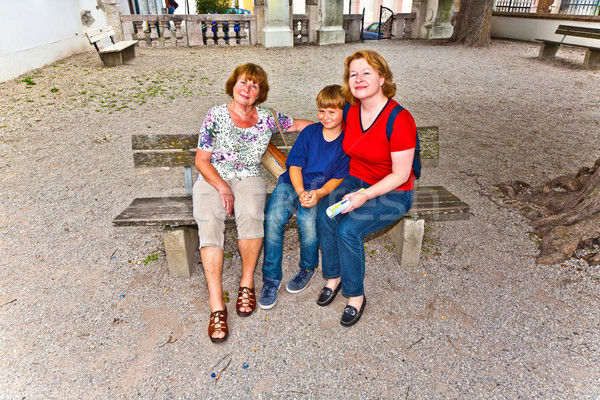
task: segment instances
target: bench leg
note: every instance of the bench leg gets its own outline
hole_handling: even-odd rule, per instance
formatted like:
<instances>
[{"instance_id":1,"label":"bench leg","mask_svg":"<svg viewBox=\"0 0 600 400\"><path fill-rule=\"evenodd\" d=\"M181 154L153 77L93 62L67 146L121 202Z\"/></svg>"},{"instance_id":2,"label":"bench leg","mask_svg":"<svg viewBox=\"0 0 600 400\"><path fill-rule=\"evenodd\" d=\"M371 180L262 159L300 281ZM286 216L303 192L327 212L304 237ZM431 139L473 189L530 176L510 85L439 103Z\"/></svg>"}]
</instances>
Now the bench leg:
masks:
<instances>
[{"instance_id":1,"label":"bench leg","mask_svg":"<svg viewBox=\"0 0 600 400\"><path fill-rule=\"evenodd\" d=\"M539 59L543 60L545 59L549 59L553 58L556 54L558 50L560 45L558 44L546 43L542 43L540 48L540 52L538 58Z\"/></svg>"},{"instance_id":2,"label":"bench leg","mask_svg":"<svg viewBox=\"0 0 600 400\"><path fill-rule=\"evenodd\" d=\"M133 59L135 56L135 45L132 45L122 51L122 60L124 63L129 60Z\"/></svg>"},{"instance_id":3,"label":"bench leg","mask_svg":"<svg viewBox=\"0 0 600 400\"><path fill-rule=\"evenodd\" d=\"M600 51L595 51L588 49L586 52L583 64L584 68L595 69L599 69L600 67Z\"/></svg>"},{"instance_id":4,"label":"bench leg","mask_svg":"<svg viewBox=\"0 0 600 400\"><path fill-rule=\"evenodd\" d=\"M121 53L119 52L113 52L111 53L99 53L102 60L105 66L117 66L122 65L122 60Z\"/></svg>"},{"instance_id":5,"label":"bench leg","mask_svg":"<svg viewBox=\"0 0 600 400\"><path fill-rule=\"evenodd\" d=\"M401 266L406 267L416 267L419 263L421 249L424 232L424 219L415 219L410 217L406 217L401 220L387 233L389 237L394 245L397 259Z\"/></svg>"},{"instance_id":6,"label":"bench leg","mask_svg":"<svg viewBox=\"0 0 600 400\"><path fill-rule=\"evenodd\" d=\"M167 259L168 266L171 278L190 278L192 268L196 251L198 247L198 230L194 227L166 227L164 230L164 243Z\"/></svg>"}]
</instances>

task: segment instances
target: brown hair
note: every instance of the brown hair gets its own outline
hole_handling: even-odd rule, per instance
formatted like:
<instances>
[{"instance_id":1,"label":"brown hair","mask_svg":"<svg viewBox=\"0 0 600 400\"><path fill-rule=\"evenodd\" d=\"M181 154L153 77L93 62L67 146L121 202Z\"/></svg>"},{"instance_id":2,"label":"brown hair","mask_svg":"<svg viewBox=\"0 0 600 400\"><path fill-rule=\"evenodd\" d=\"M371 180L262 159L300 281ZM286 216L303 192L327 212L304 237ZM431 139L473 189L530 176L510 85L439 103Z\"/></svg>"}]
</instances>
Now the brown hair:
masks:
<instances>
[{"instance_id":1,"label":"brown hair","mask_svg":"<svg viewBox=\"0 0 600 400\"><path fill-rule=\"evenodd\" d=\"M267 98L269 87L267 79L267 73L258 65L252 63L248 63L237 66L225 84L226 93L233 98L233 89L239 77L242 76L247 80L251 81L259 86L259 92L258 97L255 103L257 105L263 103Z\"/></svg>"},{"instance_id":2,"label":"brown hair","mask_svg":"<svg viewBox=\"0 0 600 400\"><path fill-rule=\"evenodd\" d=\"M343 109L347 101L345 97L342 92L342 87L336 84L327 86L321 90L318 94L316 99L316 103L318 108L324 108Z\"/></svg>"},{"instance_id":3,"label":"brown hair","mask_svg":"<svg viewBox=\"0 0 600 400\"><path fill-rule=\"evenodd\" d=\"M349 69L352 61L363 58L380 76L384 77L384 82L382 86L382 92L386 97L391 98L395 96L396 90L396 85L392 81L393 75L387 63L383 57L375 51L369 50L360 50L345 59L344 66L345 67L344 74L343 93L347 100L349 102L354 105L357 104L357 99L353 96L349 87Z\"/></svg>"}]
</instances>

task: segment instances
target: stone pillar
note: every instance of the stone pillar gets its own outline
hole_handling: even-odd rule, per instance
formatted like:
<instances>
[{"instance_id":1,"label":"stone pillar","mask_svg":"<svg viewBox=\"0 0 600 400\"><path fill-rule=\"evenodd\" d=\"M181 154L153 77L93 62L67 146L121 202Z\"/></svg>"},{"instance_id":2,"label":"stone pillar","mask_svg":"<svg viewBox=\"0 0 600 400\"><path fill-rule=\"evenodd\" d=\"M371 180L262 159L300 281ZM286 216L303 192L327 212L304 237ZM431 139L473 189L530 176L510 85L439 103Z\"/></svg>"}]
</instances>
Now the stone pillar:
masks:
<instances>
[{"instance_id":1,"label":"stone pillar","mask_svg":"<svg viewBox=\"0 0 600 400\"><path fill-rule=\"evenodd\" d=\"M343 28L343 0L319 0L320 27L317 31L317 43L321 45L345 43L345 32Z\"/></svg>"},{"instance_id":2,"label":"stone pillar","mask_svg":"<svg viewBox=\"0 0 600 400\"><path fill-rule=\"evenodd\" d=\"M454 29L451 22L453 11L454 0L439 0L438 5L436 18L431 32L431 39L440 38L447 38L451 37Z\"/></svg>"},{"instance_id":3,"label":"stone pillar","mask_svg":"<svg viewBox=\"0 0 600 400\"><path fill-rule=\"evenodd\" d=\"M254 5L253 10L256 17L256 32L258 33L256 42L264 46L263 30L266 26L265 15L265 0L254 0Z\"/></svg>"},{"instance_id":4,"label":"stone pillar","mask_svg":"<svg viewBox=\"0 0 600 400\"><path fill-rule=\"evenodd\" d=\"M412 7L412 13L416 14L412 29L414 39L415 38L429 39L431 32L434 22L435 12L437 8L437 0L413 0ZM434 10L434 5L436 9Z\"/></svg>"},{"instance_id":5,"label":"stone pillar","mask_svg":"<svg viewBox=\"0 0 600 400\"><path fill-rule=\"evenodd\" d=\"M107 25L112 26L115 32L114 38L116 42L123 41L124 39L124 34L122 25L120 17L121 15L120 2L116 0L104 0L103 3L107 21Z\"/></svg>"},{"instance_id":6,"label":"stone pillar","mask_svg":"<svg viewBox=\"0 0 600 400\"><path fill-rule=\"evenodd\" d=\"M264 8L264 17L265 25L262 31L262 43L266 48L277 47L293 47L293 33L290 27L291 23L290 0L266 0Z\"/></svg>"},{"instance_id":7,"label":"stone pillar","mask_svg":"<svg viewBox=\"0 0 600 400\"><path fill-rule=\"evenodd\" d=\"M319 13L318 0L305 0L305 12L309 19L309 43L317 43L317 31L320 27L319 20Z\"/></svg>"}]
</instances>

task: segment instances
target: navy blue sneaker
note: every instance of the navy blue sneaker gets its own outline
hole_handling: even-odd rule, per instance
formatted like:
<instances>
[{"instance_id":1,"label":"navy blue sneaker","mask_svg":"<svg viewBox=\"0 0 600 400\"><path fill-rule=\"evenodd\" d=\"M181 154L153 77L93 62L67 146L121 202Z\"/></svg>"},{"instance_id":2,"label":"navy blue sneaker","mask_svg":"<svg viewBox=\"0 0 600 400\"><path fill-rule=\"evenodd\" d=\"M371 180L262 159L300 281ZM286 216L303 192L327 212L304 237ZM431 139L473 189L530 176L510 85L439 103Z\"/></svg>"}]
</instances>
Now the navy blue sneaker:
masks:
<instances>
[{"instance_id":1,"label":"navy blue sneaker","mask_svg":"<svg viewBox=\"0 0 600 400\"><path fill-rule=\"evenodd\" d=\"M268 309L272 308L275 304L277 300L277 293L281 285L281 280L274 279L266 277L263 277L263 285L260 296L259 301L259 305L261 309Z\"/></svg>"},{"instance_id":2,"label":"navy blue sneaker","mask_svg":"<svg viewBox=\"0 0 600 400\"><path fill-rule=\"evenodd\" d=\"M292 278L288 284L287 283L286 290L290 293L299 293L307 288L316 271L316 268L310 271L300 268L296 275Z\"/></svg>"}]
</instances>

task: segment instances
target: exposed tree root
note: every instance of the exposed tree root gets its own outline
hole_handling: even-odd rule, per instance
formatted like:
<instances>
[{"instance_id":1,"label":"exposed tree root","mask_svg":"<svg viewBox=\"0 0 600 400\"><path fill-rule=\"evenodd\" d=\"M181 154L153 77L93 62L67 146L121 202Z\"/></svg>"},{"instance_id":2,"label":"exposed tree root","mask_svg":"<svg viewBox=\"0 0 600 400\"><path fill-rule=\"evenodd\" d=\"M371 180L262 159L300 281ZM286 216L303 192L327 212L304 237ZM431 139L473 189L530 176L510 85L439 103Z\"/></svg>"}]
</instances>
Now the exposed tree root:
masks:
<instances>
[{"instance_id":1,"label":"exposed tree root","mask_svg":"<svg viewBox=\"0 0 600 400\"><path fill-rule=\"evenodd\" d=\"M581 168L576 175L566 175L553 179L540 188L533 190L525 183L516 181L510 184L501 184L497 186L508 198L530 206L522 208L523 215L531 220L531 224L535 231L541 238L540 253L536 261L541 264L547 264L558 263L572 257L577 248L587 246L600 239L600 158L592 168ZM591 264L600 265L600 254L590 254L584 258Z\"/></svg>"}]
</instances>

